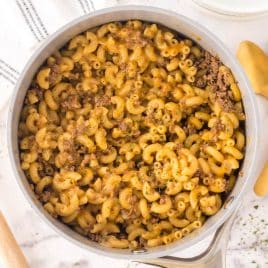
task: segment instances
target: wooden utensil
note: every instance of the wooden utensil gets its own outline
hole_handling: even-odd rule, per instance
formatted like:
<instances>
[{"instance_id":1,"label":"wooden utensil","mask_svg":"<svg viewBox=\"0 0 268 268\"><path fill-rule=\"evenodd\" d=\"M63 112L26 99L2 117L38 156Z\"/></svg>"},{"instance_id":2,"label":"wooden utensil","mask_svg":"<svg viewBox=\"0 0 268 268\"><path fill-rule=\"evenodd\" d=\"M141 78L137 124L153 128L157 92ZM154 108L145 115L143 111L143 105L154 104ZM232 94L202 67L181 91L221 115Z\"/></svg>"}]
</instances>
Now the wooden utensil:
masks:
<instances>
[{"instance_id":1,"label":"wooden utensil","mask_svg":"<svg viewBox=\"0 0 268 268\"><path fill-rule=\"evenodd\" d=\"M267 98L268 98L268 56L259 46L252 42L248 41L244 41L240 43L237 53L237 57L240 63L244 69L248 77L252 87L257 94L260 94ZM263 196L268 194L268 162L267 162L257 180L254 187L254 192L259 196Z\"/></svg>"},{"instance_id":2,"label":"wooden utensil","mask_svg":"<svg viewBox=\"0 0 268 268\"><path fill-rule=\"evenodd\" d=\"M0 210L0 266L0 267L7 268L29 268L29 267L23 254L12 233L3 215ZM2 263L3 266L1 266Z\"/></svg>"},{"instance_id":3,"label":"wooden utensil","mask_svg":"<svg viewBox=\"0 0 268 268\"><path fill-rule=\"evenodd\" d=\"M240 43L237 53L237 57L240 63L243 67L248 77L252 87L257 94L260 94L268 98L268 56L259 46L252 42L248 41L244 41Z\"/></svg>"},{"instance_id":4,"label":"wooden utensil","mask_svg":"<svg viewBox=\"0 0 268 268\"><path fill-rule=\"evenodd\" d=\"M259 196L263 196L267 194L268 194L268 164L267 162L263 169L256 182L254 188L255 193Z\"/></svg>"}]
</instances>

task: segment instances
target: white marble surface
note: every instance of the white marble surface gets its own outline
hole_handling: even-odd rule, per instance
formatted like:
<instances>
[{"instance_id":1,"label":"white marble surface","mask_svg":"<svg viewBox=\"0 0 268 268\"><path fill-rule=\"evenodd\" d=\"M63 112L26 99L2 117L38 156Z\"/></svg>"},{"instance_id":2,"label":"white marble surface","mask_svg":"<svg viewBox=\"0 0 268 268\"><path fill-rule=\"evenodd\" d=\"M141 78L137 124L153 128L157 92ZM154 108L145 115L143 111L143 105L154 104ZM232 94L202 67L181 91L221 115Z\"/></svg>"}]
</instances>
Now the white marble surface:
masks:
<instances>
[{"instance_id":1,"label":"white marble surface","mask_svg":"<svg viewBox=\"0 0 268 268\"><path fill-rule=\"evenodd\" d=\"M112 259L96 255L79 248L62 238L53 230L42 221L30 206L21 192L16 183L10 165L7 153L6 134L6 108L1 112L0 125L0 208L5 215L29 263L31 268L60 268L79 267L83 268L90 267L94 268L101 267L127 267L128 261ZM261 199L256 197L251 190L244 198L244 203L238 214L229 239L227 257L227 267L233 268L246 267L268 267L268 197ZM239 42L245 39L249 39L256 42L267 50L268 48L268 36L266 28L268 24L268 16L263 16L258 18L244 19L235 19L213 14L198 7L189 0L182 0L178 1L174 0L157 0L137 1L121 0L115 1L113 0L108 3L111 5L122 4L142 4L161 7L181 13L197 21L202 24L215 34L235 53ZM260 153L261 157L258 166L259 170L264 162L268 160L268 101L263 98L258 96L258 104L260 112L262 125L261 149ZM4 92L0 88L0 97ZM95 1L97 9L99 1ZM3 41L1 45L6 45Z\"/></svg>"}]
</instances>

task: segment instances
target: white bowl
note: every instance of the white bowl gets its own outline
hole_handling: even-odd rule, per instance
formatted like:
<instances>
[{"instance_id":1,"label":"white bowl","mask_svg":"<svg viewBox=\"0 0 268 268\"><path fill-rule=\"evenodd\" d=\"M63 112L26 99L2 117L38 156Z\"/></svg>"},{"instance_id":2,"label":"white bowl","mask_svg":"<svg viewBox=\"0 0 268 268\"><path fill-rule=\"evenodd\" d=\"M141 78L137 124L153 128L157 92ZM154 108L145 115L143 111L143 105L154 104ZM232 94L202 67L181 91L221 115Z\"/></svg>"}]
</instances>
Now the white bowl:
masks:
<instances>
[{"instance_id":1,"label":"white bowl","mask_svg":"<svg viewBox=\"0 0 268 268\"><path fill-rule=\"evenodd\" d=\"M192 0L196 3L201 6L205 8L222 14L238 16L248 16L257 15L261 14L268 13L268 1L266 0Z\"/></svg>"}]
</instances>

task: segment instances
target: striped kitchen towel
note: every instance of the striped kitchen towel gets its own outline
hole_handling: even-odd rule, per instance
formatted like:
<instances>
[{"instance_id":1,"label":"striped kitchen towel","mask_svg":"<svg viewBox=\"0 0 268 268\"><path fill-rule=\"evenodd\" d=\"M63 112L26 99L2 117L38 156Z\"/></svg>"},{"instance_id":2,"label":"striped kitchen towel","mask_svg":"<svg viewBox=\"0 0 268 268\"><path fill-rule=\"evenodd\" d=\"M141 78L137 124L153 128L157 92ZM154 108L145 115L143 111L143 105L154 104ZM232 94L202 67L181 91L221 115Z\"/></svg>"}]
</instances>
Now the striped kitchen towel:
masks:
<instances>
[{"instance_id":1,"label":"striped kitchen towel","mask_svg":"<svg viewBox=\"0 0 268 268\"><path fill-rule=\"evenodd\" d=\"M1 42L0 57L0 110L7 106L9 98L13 90L20 73L28 60L41 43L44 40L51 34L67 23L78 17L98 9L116 5L118 1L114 0L27 0L0 0L0 7L1 12L0 21L0 38Z\"/></svg>"}]
</instances>

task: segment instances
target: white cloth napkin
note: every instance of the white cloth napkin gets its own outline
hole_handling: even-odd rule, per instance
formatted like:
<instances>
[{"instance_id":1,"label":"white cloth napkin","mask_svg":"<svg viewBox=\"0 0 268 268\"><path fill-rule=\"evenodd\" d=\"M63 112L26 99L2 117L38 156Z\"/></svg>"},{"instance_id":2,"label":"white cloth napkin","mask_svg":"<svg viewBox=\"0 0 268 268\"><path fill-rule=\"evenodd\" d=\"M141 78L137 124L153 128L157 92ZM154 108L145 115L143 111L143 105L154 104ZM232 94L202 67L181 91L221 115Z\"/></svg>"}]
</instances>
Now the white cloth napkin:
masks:
<instances>
[{"instance_id":1,"label":"white cloth napkin","mask_svg":"<svg viewBox=\"0 0 268 268\"><path fill-rule=\"evenodd\" d=\"M30 57L42 42L50 35L64 25L78 17L99 9L120 5L138 4L139 5L151 5L164 8L168 8L167 2L162 0L0 0L0 9L1 13L0 20L0 37L1 43L0 48L0 111L8 105L8 100L11 95L20 74ZM172 6L172 10L176 7L181 0L176 0Z\"/></svg>"},{"instance_id":2,"label":"white cloth napkin","mask_svg":"<svg viewBox=\"0 0 268 268\"><path fill-rule=\"evenodd\" d=\"M0 0L0 7L1 12L0 21L0 38L1 42L0 57L0 110L7 106L7 102L13 90L17 80L27 61L43 40L62 26L78 17L98 9L115 5L119 2L115 0L28 0Z\"/></svg>"}]
</instances>

